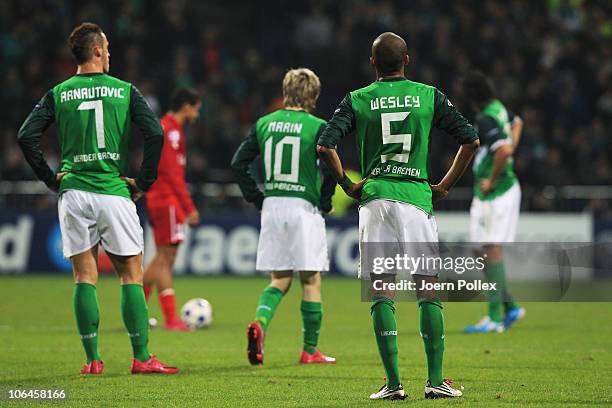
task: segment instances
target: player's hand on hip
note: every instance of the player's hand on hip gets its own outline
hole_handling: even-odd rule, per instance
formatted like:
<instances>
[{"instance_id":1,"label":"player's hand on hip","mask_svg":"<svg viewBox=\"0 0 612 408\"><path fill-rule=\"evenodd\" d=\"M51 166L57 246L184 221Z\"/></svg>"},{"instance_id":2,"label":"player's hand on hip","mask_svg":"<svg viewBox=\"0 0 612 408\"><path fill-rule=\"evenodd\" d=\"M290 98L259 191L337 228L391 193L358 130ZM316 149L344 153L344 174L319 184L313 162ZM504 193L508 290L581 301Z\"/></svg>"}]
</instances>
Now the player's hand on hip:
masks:
<instances>
[{"instance_id":1,"label":"player's hand on hip","mask_svg":"<svg viewBox=\"0 0 612 408\"><path fill-rule=\"evenodd\" d=\"M198 211L199 210L195 210L188 215L186 220L189 225L192 226L196 226L200 224L200 215Z\"/></svg>"},{"instance_id":2,"label":"player's hand on hip","mask_svg":"<svg viewBox=\"0 0 612 408\"><path fill-rule=\"evenodd\" d=\"M328 209L330 210L321 209L320 213L324 216L333 214L336 208L332 207Z\"/></svg>"},{"instance_id":3,"label":"player's hand on hip","mask_svg":"<svg viewBox=\"0 0 612 408\"><path fill-rule=\"evenodd\" d=\"M439 184L434 184L436 185L431 185L432 195L432 201L435 202L443 199L447 197L449 192L448 189L447 189Z\"/></svg>"},{"instance_id":4,"label":"player's hand on hip","mask_svg":"<svg viewBox=\"0 0 612 408\"><path fill-rule=\"evenodd\" d=\"M481 179L480 184L480 189L483 195L487 195L488 194L492 191L493 187L493 184L490 179Z\"/></svg>"},{"instance_id":5,"label":"player's hand on hip","mask_svg":"<svg viewBox=\"0 0 612 408\"><path fill-rule=\"evenodd\" d=\"M59 190L61 179L69 172L60 172L56 174L54 185L53 183L51 186L48 187L53 191L56 192Z\"/></svg>"},{"instance_id":6,"label":"player's hand on hip","mask_svg":"<svg viewBox=\"0 0 612 408\"><path fill-rule=\"evenodd\" d=\"M131 199L135 202L139 199L144 195L144 193L137 185L135 179L127 177L122 176L121 179L126 182L131 195Z\"/></svg>"},{"instance_id":7,"label":"player's hand on hip","mask_svg":"<svg viewBox=\"0 0 612 408\"><path fill-rule=\"evenodd\" d=\"M361 197L363 185L364 185L368 178L369 177L367 177L354 184L352 183L349 185L341 185L341 186L346 194L350 197L358 201Z\"/></svg>"}]
</instances>

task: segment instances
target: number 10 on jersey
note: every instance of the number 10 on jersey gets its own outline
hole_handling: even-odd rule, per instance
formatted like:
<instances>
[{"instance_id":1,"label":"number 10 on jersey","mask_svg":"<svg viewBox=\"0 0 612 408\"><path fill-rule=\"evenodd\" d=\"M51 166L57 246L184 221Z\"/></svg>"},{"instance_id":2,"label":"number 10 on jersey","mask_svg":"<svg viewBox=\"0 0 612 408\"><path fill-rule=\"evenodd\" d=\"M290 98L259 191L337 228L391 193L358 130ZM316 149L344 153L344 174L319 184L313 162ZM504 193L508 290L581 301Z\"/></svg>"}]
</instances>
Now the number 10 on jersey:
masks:
<instances>
[{"instance_id":1,"label":"number 10 on jersey","mask_svg":"<svg viewBox=\"0 0 612 408\"><path fill-rule=\"evenodd\" d=\"M285 136L273 146L273 137L269 137L264 144L264 161L266 181L281 181L298 183L300 158L300 137L294 136ZM285 147L291 147L290 168L289 173L283 173L283 155Z\"/></svg>"}]
</instances>

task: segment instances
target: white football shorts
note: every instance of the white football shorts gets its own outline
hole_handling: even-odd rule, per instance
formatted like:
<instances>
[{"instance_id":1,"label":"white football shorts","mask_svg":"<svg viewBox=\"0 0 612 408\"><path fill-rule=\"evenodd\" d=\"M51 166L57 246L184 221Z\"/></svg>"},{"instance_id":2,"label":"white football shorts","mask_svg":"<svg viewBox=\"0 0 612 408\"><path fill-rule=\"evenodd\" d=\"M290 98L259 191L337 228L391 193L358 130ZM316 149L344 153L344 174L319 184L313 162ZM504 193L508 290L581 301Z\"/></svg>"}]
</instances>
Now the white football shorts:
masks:
<instances>
[{"instance_id":1,"label":"white football shorts","mask_svg":"<svg viewBox=\"0 0 612 408\"><path fill-rule=\"evenodd\" d=\"M317 208L304 199L289 197L269 197L264 199L261 215L261 227L257 252L256 269L262 271L329 271L329 263L325 223L324 219Z\"/></svg>"},{"instance_id":2,"label":"white football shorts","mask_svg":"<svg viewBox=\"0 0 612 408\"><path fill-rule=\"evenodd\" d=\"M88 192L77 190L67 190L62 193L58 202L58 213L64 254L66 258L82 253L100 243L106 251L114 255L125 256L139 255L143 251L144 246L143 235L143 230L140 224L135 205L131 199L125 197Z\"/></svg>"},{"instance_id":3,"label":"white football shorts","mask_svg":"<svg viewBox=\"0 0 612 408\"><path fill-rule=\"evenodd\" d=\"M388 257L397 255L413 257L437 257L439 253L437 224L433 215L428 214L421 209L408 203L379 199L367 203L359 208L359 240L360 254L363 262L367 259L383 256ZM420 267L418 270L404 270L406 275L416 274L430 276L437 276L439 271ZM362 265L360 261L359 276L361 276ZM391 273L399 274L399 270Z\"/></svg>"},{"instance_id":4,"label":"white football shorts","mask_svg":"<svg viewBox=\"0 0 612 408\"><path fill-rule=\"evenodd\" d=\"M514 242L520 210L521 196L521 191L519 183L515 183L510 189L503 194L491 200L481 200L474 196L470 210L470 241L472 242L496 244Z\"/></svg>"}]
</instances>

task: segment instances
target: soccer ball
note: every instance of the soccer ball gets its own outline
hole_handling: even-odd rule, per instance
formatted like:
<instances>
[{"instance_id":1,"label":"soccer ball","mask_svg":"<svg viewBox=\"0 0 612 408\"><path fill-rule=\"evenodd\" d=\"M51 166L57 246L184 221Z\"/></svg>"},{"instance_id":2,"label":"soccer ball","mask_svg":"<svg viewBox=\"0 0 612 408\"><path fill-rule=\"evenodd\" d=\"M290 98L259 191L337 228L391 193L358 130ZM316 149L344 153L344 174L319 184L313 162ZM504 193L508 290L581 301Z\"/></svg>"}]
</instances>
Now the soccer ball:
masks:
<instances>
[{"instance_id":1,"label":"soccer ball","mask_svg":"<svg viewBox=\"0 0 612 408\"><path fill-rule=\"evenodd\" d=\"M202 298L196 298L188 301L181 309L181 317L183 322L191 329L199 329L208 327L212 323L213 317L213 312L212 307L208 301Z\"/></svg>"}]
</instances>

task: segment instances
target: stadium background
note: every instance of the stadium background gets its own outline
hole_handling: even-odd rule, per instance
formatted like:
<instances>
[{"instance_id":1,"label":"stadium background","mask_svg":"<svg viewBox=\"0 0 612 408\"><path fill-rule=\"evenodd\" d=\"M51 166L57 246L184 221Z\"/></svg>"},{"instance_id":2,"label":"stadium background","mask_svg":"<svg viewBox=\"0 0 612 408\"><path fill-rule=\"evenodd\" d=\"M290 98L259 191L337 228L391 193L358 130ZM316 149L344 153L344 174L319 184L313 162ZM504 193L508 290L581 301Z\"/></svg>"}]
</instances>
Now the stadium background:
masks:
<instances>
[{"instance_id":1,"label":"stadium background","mask_svg":"<svg viewBox=\"0 0 612 408\"><path fill-rule=\"evenodd\" d=\"M609 2L572 0L528 1L369 1L235 2L231 7L210 1L36 1L5 1L0 3L0 206L0 272L52 271L69 269L61 256L54 195L35 180L16 143L16 132L26 115L46 90L74 73L75 65L66 45L66 36L78 22L89 20L101 24L110 41L111 73L138 86L158 114L165 112L171 91L178 86L193 86L202 93L202 114L197 124L188 128L188 180L203 218L202 227L193 231L177 263L178 272L252 274L258 222L256 210L243 201L228 168L232 153L257 118L281 105L280 83L286 69L303 65L313 69L322 79L322 92L316 114L328 119L345 93L374 80L368 61L370 41L382 31L395 31L406 38L411 58L408 78L436 85L469 117L471 113L458 95L457 78L469 68L480 68L493 78L500 98L526 121L524 133L514 164L523 189L522 209L526 215L518 237L527 240L539 234L541 240L606 240L612 233L612 222L609 217L612 194L612 21ZM449 198L436 206L442 237L457 240L466 239L465 219L471 197L471 174L466 174ZM354 268L356 212L354 206L328 222L333 233L332 257L334 271L349 275ZM430 162L435 180L449 166L456 145L435 133ZM56 167L58 146L53 127L43 137L47 159ZM353 141L347 139L340 147L349 167L358 170ZM135 134L131 168L136 169L141 159L139 134Z\"/></svg>"}]
</instances>

